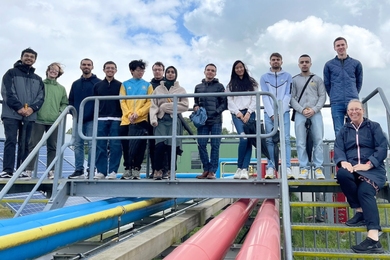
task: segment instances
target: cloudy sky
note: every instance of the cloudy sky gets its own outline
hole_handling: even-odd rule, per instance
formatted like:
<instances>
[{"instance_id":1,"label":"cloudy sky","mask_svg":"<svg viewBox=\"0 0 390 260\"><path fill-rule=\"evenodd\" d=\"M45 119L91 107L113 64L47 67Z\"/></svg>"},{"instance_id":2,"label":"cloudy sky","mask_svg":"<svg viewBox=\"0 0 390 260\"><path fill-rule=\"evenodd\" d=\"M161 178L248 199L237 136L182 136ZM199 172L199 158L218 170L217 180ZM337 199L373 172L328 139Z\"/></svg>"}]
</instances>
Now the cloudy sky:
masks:
<instances>
[{"instance_id":1,"label":"cloudy sky","mask_svg":"<svg viewBox=\"0 0 390 260\"><path fill-rule=\"evenodd\" d=\"M82 76L78 65L81 59L87 57L94 61L95 68L93 72L100 78L104 77L102 67L105 61L112 60L118 64L117 79L123 81L131 78L127 64L134 59L143 59L149 63L144 78L148 80L152 78L151 66L156 60L161 61L166 65L174 65L178 70L178 79L187 92L193 93L194 87L203 77L204 66L211 61L218 66L218 77L224 85L228 83L233 62L238 59L246 63L252 76L257 80L269 69L269 56L273 51L283 54L283 69L294 75L298 73L297 59L301 54L308 53L313 59L312 71L322 77L322 70L326 61L333 58L336 54L333 48L333 40L340 35L348 40L348 54L362 62L364 70L364 79L361 97L366 96L377 87L381 86L390 100L390 89L387 77L390 73L390 1L358 0L329 0L323 1L301 0L290 1L228 0L129 0L115 1L69 0L63 1L29 0L0 1L0 48L2 52L2 60L0 64L0 74L5 73L20 57L20 51L30 46L38 52L38 58L35 66L39 75L43 76L47 65L55 61L62 63L65 67L65 74L58 80L69 90L72 82ZM368 106L373 119L381 122L385 127L385 114L379 98L375 98ZM334 139L329 109L325 109L324 114L325 120L326 138ZM231 119L226 111L224 126L231 130Z\"/></svg>"}]
</instances>

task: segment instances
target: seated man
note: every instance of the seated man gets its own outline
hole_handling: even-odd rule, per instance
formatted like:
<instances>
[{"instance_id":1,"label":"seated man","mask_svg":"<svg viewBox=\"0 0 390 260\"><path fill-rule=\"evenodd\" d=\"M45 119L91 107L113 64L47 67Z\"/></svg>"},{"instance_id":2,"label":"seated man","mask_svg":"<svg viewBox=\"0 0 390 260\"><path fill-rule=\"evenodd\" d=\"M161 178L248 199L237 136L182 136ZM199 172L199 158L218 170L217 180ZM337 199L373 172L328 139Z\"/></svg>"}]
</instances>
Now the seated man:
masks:
<instances>
[{"instance_id":1,"label":"seated man","mask_svg":"<svg viewBox=\"0 0 390 260\"><path fill-rule=\"evenodd\" d=\"M354 99L349 102L347 110L348 115L351 121L343 126L336 137L335 146L335 155L334 160L339 169L337 173L337 178L341 188L346 197L351 207L356 210L356 215L345 223L349 226L359 226L366 225L368 230L367 237L364 241L357 245L351 247L354 252L359 253L383 253L384 251L380 242L379 243L380 220L378 208L376 202L376 195L380 189L384 187L386 180L386 173L384 161L387 156L387 140L379 124L363 117L364 112L362 104L359 100Z\"/></svg>"}]
</instances>

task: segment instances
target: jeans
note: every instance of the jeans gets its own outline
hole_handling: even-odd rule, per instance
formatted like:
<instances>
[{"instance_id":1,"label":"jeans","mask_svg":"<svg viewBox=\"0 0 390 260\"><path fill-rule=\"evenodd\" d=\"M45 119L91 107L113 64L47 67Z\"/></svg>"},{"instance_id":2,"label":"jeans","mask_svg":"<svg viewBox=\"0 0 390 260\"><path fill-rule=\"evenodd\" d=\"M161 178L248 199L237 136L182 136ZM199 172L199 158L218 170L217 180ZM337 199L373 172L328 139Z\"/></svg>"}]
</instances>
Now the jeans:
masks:
<instances>
[{"instance_id":1,"label":"jeans","mask_svg":"<svg viewBox=\"0 0 390 260\"><path fill-rule=\"evenodd\" d=\"M211 149L210 158L209 158L207 148L208 138L198 138L197 143L198 141L198 149L200 158L202 162L204 171L212 172L216 172L218 168L219 158L219 149L221 141L221 138L210 138ZM217 124L209 125L204 125L197 128L197 135L220 135L222 132L222 122Z\"/></svg>"},{"instance_id":2,"label":"jeans","mask_svg":"<svg viewBox=\"0 0 390 260\"><path fill-rule=\"evenodd\" d=\"M310 119L312 123L310 130L313 142L313 155L312 160L315 168L319 168L322 167L323 161L323 137L324 133L323 124L323 120L321 112L317 112ZM306 131L305 123L307 118L300 113L297 112L295 118L295 126L296 144L299 163L300 168L310 169L310 166L306 149L307 129Z\"/></svg>"},{"instance_id":3,"label":"jeans","mask_svg":"<svg viewBox=\"0 0 390 260\"><path fill-rule=\"evenodd\" d=\"M333 121L335 136L336 138L338 133L343 126L345 122L345 120L344 120L347 110L348 103L339 103L337 104L331 104L331 113Z\"/></svg>"},{"instance_id":4,"label":"jeans","mask_svg":"<svg viewBox=\"0 0 390 260\"><path fill-rule=\"evenodd\" d=\"M248 141L248 138L244 138L242 137L239 142L238 151L238 156L237 167L241 169L248 169L250 162L252 151L252 146L251 142ZM244 124L242 120L236 117L236 115L232 114L233 123L234 123L237 133L241 135L241 134L245 134L244 131L244 127L243 129ZM256 120L255 119L255 112L251 113L250 119ZM244 116L247 110L243 110L241 112Z\"/></svg>"},{"instance_id":5,"label":"jeans","mask_svg":"<svg viewBox=\"0 0 390 260\"><path fill-rule=\"evenodd\" d=\"M32 129L32 122L26 121L25 125L22 124L22 120L20 120L9 118L2 118L4 126L5 141L4 145L3 160L3 171L9 173L13 173L15 165L16 144L18 143L17 164L16 168L18 168L28 155L28 142L30 138ZM25 126L25 140L22 140L23 128Z\"/></svg>"},{"instance_id":6,"label":"jeans","mask_svg":"<svg viewBox=\"0 0 390 260\"><path fill-rule=\"evenodd\" d=\"M96 163L97 172L107 175L107 172L117 172L118 170L122 154L121 140L97 140ZM98 123L97 136L119 136L120 121L110 120L99 120Z\"/></svg>"},{"instance_id":7,"label":"jeans","mask_svg":"<svg viewBox=\"0 0 390 260\"><path fill-rule=\"evenodd\" d=\"M290 112L288 111L283 114L284 124L285 134L285 138L286 158L286 163L287 167L291 167L291 154L290 133ZM275 162L274 153L274 144L271 137L267 138L266 137L266 142L268 151L271 159L267 159L267 169L269 168L273 168L277 170L276 166L277 166L279 162ZM274 127L274 123L268 115L267 113L264 113L265 127L266 133L270 133Z\"/></svg>"},{"instance_id":8,"label":"jeans","mask_svg":"<svg viewBox=\"0 0 390 260\"><path fill-rule=\"evenodd\" d=\"M32 130L31 137L29 143L29 154L32 151L41 139L44 133L47 132L52 125L47 125L35 123L33 123L32 126ZM55 130L46 141L47 153L47 159L46 166L50 165L54 159L56 155L57 144L58 132L58 128L55 129ZM37 158L37 156L35 156L30 162L25 169L30 171L34 170L35 162ZM49 170L54 170L54 166Z\"/></svg>"},{"instance_id":9,"label":"jeans","mask_svg":"<svg viewBox=\"0 0 390 260\"><path fill-rule=\"evenodd\" d=\"M128 170L129 161L128 163L129 157L129 139L121 139L121 143L123 156L123 165L125 168L125 170ZM129 129L129 125L121 125L119 129L119 136L128 136Z\"/></svg>"},{"instance_id":10,"label":"jeans","mask_svg":"<svg viewBox=\"0 0 390 260\"><path fill-rule=\"evenodd\" d=\"M376 191L372 185L366 182L358 179L358 173L350 173L347 169L339 168L337 175L337 179L339 183L343 193L344 193L351 208L355 209L361 207L363 210L363 215L367 226L367 230L381 230L379 213L376 201Z\"/></svg>"},{"instance_id":11,"label":"jeans","mask_svg":"<svg viewBox=\"0 0 390 260\"><path fill-rule=\"evenodd\" d=\"M74 131L76 131L75 136L74 152L75 154L75 170L78 171L83 171L84 169L84 154L85 156L84 149L84 139L82 139L79 135L76 128ZM93 123L94 122L90 121L88 122L84 122L82 127L82 131L85 136L92 136L92 131ZM90 166L91 150L92 145L92 141L88 141L88 167Z\"/></svg>"}]
</instances>

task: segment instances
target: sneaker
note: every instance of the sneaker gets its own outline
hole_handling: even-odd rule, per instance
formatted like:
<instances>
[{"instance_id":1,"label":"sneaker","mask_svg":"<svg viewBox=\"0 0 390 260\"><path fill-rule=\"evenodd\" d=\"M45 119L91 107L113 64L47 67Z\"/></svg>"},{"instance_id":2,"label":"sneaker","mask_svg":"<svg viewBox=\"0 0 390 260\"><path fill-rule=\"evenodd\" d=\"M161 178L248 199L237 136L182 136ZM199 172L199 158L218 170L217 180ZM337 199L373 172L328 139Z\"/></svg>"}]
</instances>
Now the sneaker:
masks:
<instances>
[{"instance_id":1,"label":"sneaker","mask_svg":"<svg viewBox=\"0 0 390 260\"><path fill-rule=\"evenodd\" d=\"M48 178L52 180L53 178L54 180L54 170L50 170L48 174Z\"/></svg>"},{"instance_id":2,"label":"sneaker","mask_svg":"<svg viewBox=\"0 0 390 260\"><path fill-rule=\"evenodd\" d=\"M169 179L171 171L170 173L170 170L166 171L168 172L163 172L162 177L162 179Z\"/></svg>"},{"instance_id":3,"label":"sneaker","mask_svg":"<svg viewBox=\"0 0 390 260\"><path fill-rule=\"evenodd\" d=\"M207 179L216 179L215 174L214 172L208 172Z\"/></svg>"},{"instance_id":4,"label":"sneaker","mask_svg":"<svg viewBox=\"0 0 390 260\"><path fill-rule=\"evenodd\" d=\"M84 179L85 177L83 170L76 170L74 173L67 177L70 179Z\"/></svg>"},{"instance_id":5,"label":"sneaker","mask_svg":"<svg viewBox=\"0 0 390 260\"><path fill-rule=\"evenodd\" d=\"M384 253L384 251L380 241L376 241L368 237L366 239L359 244L351 247L352 250L356 253L376 253L374 254Z\"/></svg>"},{"instance_id":6,"label":"sneaker","mask_svg":"<svg viewBox=\"0 0 390 260\"><path fill-rule=\"evenodd\" d=\"M152 173L150 173L148 177L149 179L153 179L154 177L153 171L154 172L152 169Z\"/></svg>"},{"instance_id":7,"label":"sneaker","mask_svg":"<svg viewBox=\"0 0 390 260\"><path fill-rule=\"evenodd\" d=\"M110 179L110 180L118 178L117 177L116 171L115 173L114 171L110 173L106 176L106 179Z\"/></svg>"},{"instance_id":8,"label":"sneaker","mask_svg":"<svg viewBox=\"0 0 390 260\"><path fill-rule=\"evenodd\" d=\"M31 179L32 171L26 170L28 171L23 171L18 177L18 179L27 180Z\"/></svg>"},{"instance_id":9,"label":"sneaker","mask_svg":"<svg viewBox=\"0 0 390 260\"><path fill-rule=\"evenodd\" d=\"M239 167L234 175L234 179L240 179L241 177L242 168L241 170Z\"/></svg>"},{"instance_id":10,"label":"sneaker","mask_svg":"<svg viewBox=\"0 0 390 260\"><path fill-rule=\"evenodd\" d=\"M139 168L136 168L132 169L132 179L137 180L141 179L140 178L140 170Z\"/></svg>"},{"instance_id":11,"label":"sneaker","mask_svg":"<svg viewBox=\"0 0 390 260\"><path fill-rule=\"evenodd\" d=\"M161 180L162 179L162 175L163 175L162 171L160 169L159 171L155 170L154 175L154 180Z\"/></svg>"},{"instance_id":12,"label":"sneaker","mask_svg":"<svg viewBox=\"0 0 390 260\"><path fill-rule=\"evenodd\" d=\"M209 173L208 171L205 171L201 174L196 176L197 179L206 179Z\"/></svg>"},{"instance_id":13,"label":"sneaker","mask_svg":"<svg viewBox=\"0 0 390 260\"><path fill-rule=\"evenodd\" d=\"M97 173L94 175L94 179L105 179L106 177L104 174L99 172L100 173Z\"/></svg>"},{"instance_id":14,"label":"sneaker","mask_svg":"<svg viewBox=\"0 0 390 260\"><path fill-rule=\"evenodd\" d=\"M127 171L126 169L121 178L122 179L124 179L128 180L132 179L132 174L131 170L127 169Z\"/></svg>"},{"instance_id":15,"label":"sneaker","mask_svg":"<svg viewBox=\"0 0 390 260\"><path fill-rule=\"evenodd\" d=\"M301 168L298 178L298 180L306 180L308 176L308 169L305 168Z\"/></svg>"},{"instance_id":16,"label":"sneaker","mask_svg":"<svg viewBox=\"0 0 390 260\"><path fill-rule=\"evenodd\" d=\"M267 169L266 172L265 179L274 179L275 177L274 168L271 168L271 167Z\"/></svg>"},{"instance_id":17,"label":"sneaker","mask_svg":"<svg viewBox=\"0 0 390 260\"><path fill-rule=\"evenodd\" d=\"M325 177L321 168L317 168L316 170L315 168L315 178L318 180L325 180Z\"/></svg>"},{"instance_id":18,"label":"sneaker","mask_svg":"<svg viewBox=\"0 0 390 260\"><path fill-rule=\"evenodd\" d=\"M287 179L290 180L295 180L295 176L293 175L290 167L287 167L287 172L286 170L287 175Z\"/></svg>"},{"instance_id":19,"label":"sneaker","mask_svg":"<svg viewBox=\"0 0 390 260\"><path fill-rule=\"evenodd\" d=\"M364 226L366 224L365 221L364 217L362 212L356 212L356 214L352 218L345 222L346 225L349 226L355 227L360 226Z\"/></svg>"},{"instance_id":20,"label":"sneaker","mask_svg":"<svg viewBox=\"0 0 390 260\"><path fill-rule=\"evenodd\" d=\"M13 173L4 172L4 171L0 173L0 179L7 179L12 178L13 174Z\"/></svg>"},{"instance_id":21,"label":"sneaker","mask_svg":"<svg viewBox=\"0 0 390 260\"><path fill-rule=\"evenodd\" d=\"M247 169L243 169L242 168L241 173L240 179L247 179L245 180L249 179L248 170Z\"/></svg>"}]
</instances>

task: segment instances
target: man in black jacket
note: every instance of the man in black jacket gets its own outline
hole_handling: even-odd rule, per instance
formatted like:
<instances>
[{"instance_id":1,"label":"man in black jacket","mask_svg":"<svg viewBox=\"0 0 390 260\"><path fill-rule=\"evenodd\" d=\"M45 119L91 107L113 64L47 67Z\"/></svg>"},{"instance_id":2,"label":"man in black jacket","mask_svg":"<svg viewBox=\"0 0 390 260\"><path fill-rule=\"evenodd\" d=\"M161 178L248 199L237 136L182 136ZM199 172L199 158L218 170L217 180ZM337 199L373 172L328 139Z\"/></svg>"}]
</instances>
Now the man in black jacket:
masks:
<instances>
[{"instance_id":1,"label":"man in black jacket","mask_svg":"<svg viewBox=\"0 0 390 260\"><path fill-rule=\"evenodd\" d=\"M215 94L202 97L195 97L194 111L197 111L201 106L207 111L207 119L205 125L198 127L197 132L198 135L221 135L222 131L222 112L227 109L227 98ZM199 154L203 167L203 173L197 176L198 179L215 179L215 173L218 167L219 155L219 150L221 139L219 138L210 138L211 149L210 158L207 149L208 138L198 138L198 146ZM217 70L216 66L213 64L207 64L204 71L205 77L200 84L196 85L194 93L213 93L224 92L225 90L224 86L215 78Z\"/></svg>"},{"instance_id":2,"label":"man in black jacket","mask_svg":"<svg viewBox=\"0 0 390 260\"><path fill-rule=\"evenodd\" d=\"M15 157L16 143L18 143L17 169L28 155L28 144L31 134L31 126L30 122L36 121L36 113L42 106L44 99L44 84L41 78L33 72L36 70L31 66L35 63L37 56L37 52L27 47L21 54L21 59L14 64L14 68L8 70L3 77L1 91L3 99L2 113L1 117L3 121L6 140L5 140L3 156L3 169L0 178L11 178L13 174L15 162ZM18 177L26 179L32 177L23 172Z\"/></svg>"}]
</instances>

